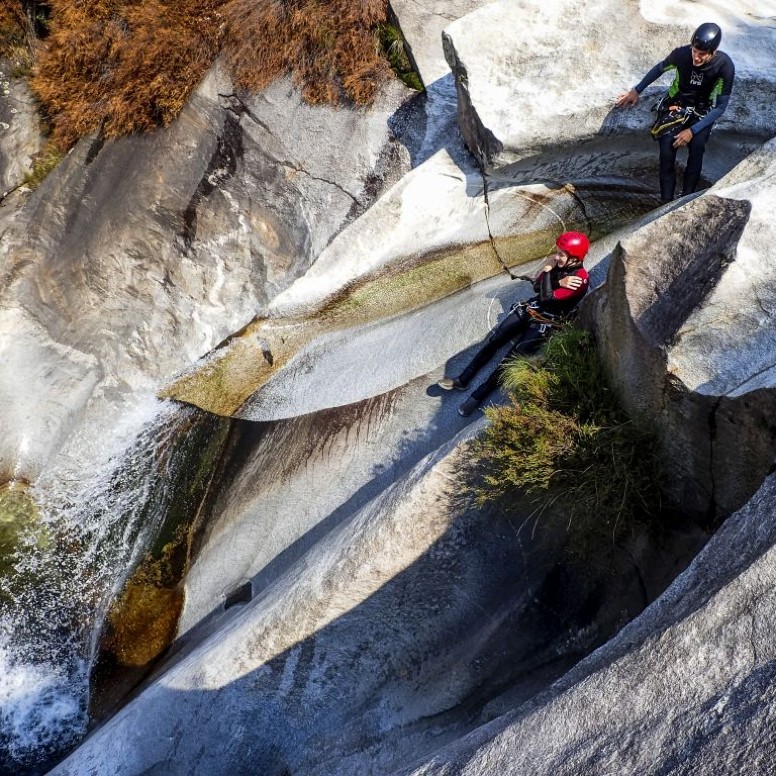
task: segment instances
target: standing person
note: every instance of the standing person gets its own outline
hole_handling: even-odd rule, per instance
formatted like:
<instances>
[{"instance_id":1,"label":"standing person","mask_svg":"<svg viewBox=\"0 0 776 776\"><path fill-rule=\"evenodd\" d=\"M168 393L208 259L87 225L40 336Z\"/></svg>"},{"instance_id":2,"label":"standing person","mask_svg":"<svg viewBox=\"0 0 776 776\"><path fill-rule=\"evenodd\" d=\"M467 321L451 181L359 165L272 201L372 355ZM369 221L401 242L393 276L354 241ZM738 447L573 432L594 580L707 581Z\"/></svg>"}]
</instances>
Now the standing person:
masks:
<instances>
[{"instance_id":1,"label":"standing person","mask_svg":"<svg viewBox=\"0 0 776 776\"><path fill-rule=\"evenodd\" d=\"M583 266L583 261L589 249L589 240L585 234L574 231L562 233L556 242L557 253L547 261L534 282L534 289L539 295L533 299L515 304L505 319L492 329L485 343L458 377L441 379L437 384L445 390L465 390L478 371L485 365L501 346L511 341L512 345L498 366L459 408L459 415L469 416L498 385L501 366L506 360L517 354L534 352L546 338L554 320L568 314L575 308L588 289L589 277Z\"/></svg>"},{"instance_id":2,"label":"standing person","mask_svg":"<svg viewBox=\"0 0 776 776\"><path fill-rule=\"evenodd\" d=\"M673 110L675 117L682 113L685 120L659 135L654 131L660 147L660 188L661 204L673 200L676 183L675 163L677 150L688 145L688 158L683 181L682 196L693 193L699 183L705 149L714 123L724 113L730 99L735 75L735 67L729 56L718 50L721 39L721 28L713 23L703 23L694 31L690 44L674 49L664 60L653 67L635 87L617 98L615 108L636 105L642 91L664 73L673 70L674 78L666 96L661 103L666 111Z\"/></svg>"}]
</instances>

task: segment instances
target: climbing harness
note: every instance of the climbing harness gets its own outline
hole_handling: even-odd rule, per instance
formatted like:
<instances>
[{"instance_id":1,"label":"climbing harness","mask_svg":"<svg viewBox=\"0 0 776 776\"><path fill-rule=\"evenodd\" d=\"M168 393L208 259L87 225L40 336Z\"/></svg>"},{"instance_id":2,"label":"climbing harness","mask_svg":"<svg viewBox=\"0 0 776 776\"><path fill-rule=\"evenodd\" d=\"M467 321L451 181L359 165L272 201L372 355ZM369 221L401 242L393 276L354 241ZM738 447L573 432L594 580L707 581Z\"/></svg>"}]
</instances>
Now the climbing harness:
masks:
<instances>
[{"instance_id":1,"label":"climbing harness","mask_svg":"<svg viewBox=\"0 0 776 776\"><path fill-rule=\"evenodd\" d=\"M535 307L529 305L527 308L527 312L534 322L538 324L542 327L540 331L544 332L548 328L558 328L562 326L564 322L545 312L541 311Z\"/></svg>"},{"instance_id":2,"label":"climbing harness","mask_svg":"<svg viewBox=\"0 0 776 776\"><path fill-rule=\"evenodd\" d=\"M701 112L695 106L684 106L679 103L673 102L666 94L651 109L658 114L650 130L652 137L657 139L668 133L673 134L690 127L705 115L705 111Z\"/></svg>"}]
</instances>

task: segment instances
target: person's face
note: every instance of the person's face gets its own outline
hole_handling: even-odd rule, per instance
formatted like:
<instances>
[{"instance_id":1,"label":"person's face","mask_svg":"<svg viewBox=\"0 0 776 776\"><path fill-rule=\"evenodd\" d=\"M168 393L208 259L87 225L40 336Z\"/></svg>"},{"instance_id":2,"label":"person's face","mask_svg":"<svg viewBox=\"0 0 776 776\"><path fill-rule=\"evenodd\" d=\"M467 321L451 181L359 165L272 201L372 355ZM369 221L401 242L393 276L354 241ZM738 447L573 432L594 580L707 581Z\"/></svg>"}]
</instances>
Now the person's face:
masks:
<instances>
[{"instance_id":1,"label":"person's face","mask_svg":"<svg viewBox=\"0 0 776 776\"><path fill-rule=\"evenodd\" d=\"M714 52L707 52L693 46L691 49L692 61L694 66L698 67L703 65L710 61L714 57Z\"/></svg>"},{"instance_id":2,"label":"person's face","mask_svg":"<svg viewBox=\"0 0 776 776\"><path fill-rule=\"evenodd\" d=\"M561 267L566 266L570 260L570 254L560 249L556 250L556 266Z\"/></svg>"}]
</instances>

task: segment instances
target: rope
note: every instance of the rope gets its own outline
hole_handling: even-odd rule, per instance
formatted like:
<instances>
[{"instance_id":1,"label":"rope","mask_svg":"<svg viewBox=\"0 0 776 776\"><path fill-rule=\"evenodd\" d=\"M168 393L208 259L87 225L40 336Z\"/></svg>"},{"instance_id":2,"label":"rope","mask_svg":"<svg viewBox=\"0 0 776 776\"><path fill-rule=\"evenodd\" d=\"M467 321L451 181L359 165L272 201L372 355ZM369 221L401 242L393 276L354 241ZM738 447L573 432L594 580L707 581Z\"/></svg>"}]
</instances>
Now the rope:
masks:
<instances>
[{"instance_id":1,"label":"rope","mask_svg":"<svg viewBox=\"0 0 776 776\"><path fill-rule=\"evenodd\" d=\"M549 211L560 223L563 232L568 231L565 222L561 216L548 205L540 201L534 199L524 192L517 190L514 192L519 196L521 196L534 204L539 206ZM563 189L567 189L568 183Z\"/></svg>"},{"instance_id":2,"label":"rope","mask_svg":"<svg viewBox=\"0 0 776 776\"><path fill-rule=\"evenodd\" d=\"M558 327L562 326L562 321L559 321L553 318L546 317L546 314L542 314L540 311L528 306L527 311L530 317L542 324L553 327Z\"/></svg>"},{"instance_id":3,"label":"rope","mask_svg":"<svg viewBox=\"0 0 776 776\"><path fill-rule=\"evenodd\" d=\"M486 220L489 234L494 251L499 261L512 279L523 279L533 282L533 280L524 276L514 276L495 248L495 243L490 226L489 214L490 208L488 193L487 177L483 174L485 209ZM522 191L516 189L514 193L534 204L550 212L560 223L562 232L568 231L567 227L563 218L552 208L548 205L532 197L528 194ZM571 193L572 189L569 188L570 184L566 184L562 187ZM540 263L544 261L543 257Z\"/></svg>"}]
</instances>

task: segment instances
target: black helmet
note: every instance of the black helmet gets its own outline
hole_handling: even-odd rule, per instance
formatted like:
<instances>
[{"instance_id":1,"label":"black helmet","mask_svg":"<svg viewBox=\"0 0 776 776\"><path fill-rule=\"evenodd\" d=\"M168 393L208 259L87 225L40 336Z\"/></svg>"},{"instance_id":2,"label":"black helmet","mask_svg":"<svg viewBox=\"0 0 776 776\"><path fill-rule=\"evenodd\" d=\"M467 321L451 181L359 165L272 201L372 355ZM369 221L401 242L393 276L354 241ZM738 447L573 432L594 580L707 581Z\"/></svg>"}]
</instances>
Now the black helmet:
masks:
<instances>
[{"instance_id":1,"label":"black helmet","mask_svg":"<svg viewBox=\"0 0 776 776\"><path fill-rule=\"evenodd\" d=\"M721 39L721 29L717 24L711 23L702 23L695 31L692 36L691 45L700 50L707 52L714 52L719 46Z\"/></svg>"}]
</instances>

